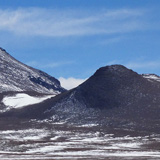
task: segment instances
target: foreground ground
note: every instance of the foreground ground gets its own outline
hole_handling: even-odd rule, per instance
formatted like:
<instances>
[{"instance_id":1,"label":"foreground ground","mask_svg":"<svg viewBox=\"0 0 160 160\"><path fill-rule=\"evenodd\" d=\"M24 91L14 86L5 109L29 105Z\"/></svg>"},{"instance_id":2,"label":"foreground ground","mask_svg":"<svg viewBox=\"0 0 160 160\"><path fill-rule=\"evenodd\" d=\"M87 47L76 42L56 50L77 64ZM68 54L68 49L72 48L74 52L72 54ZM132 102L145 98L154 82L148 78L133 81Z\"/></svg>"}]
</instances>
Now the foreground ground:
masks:
<instances>
[{"instance_id":1,"label":"foreground ground","mask_svg":"<svg viewBox=\"0 0 160 160\"><path fill-rule=\"evenodd\" d=\"M54 123L42 121L35 121L33 120L29 122L16 120L17 119L1 119L0 124L0 159L3 160L20 160L18 159L27 160L38 160L42 159L47 160L100 160L98 159L105 160L160 160L160 134L149 133L143 132L138 132L130 130L117 129L107 128L93 124L85 125L81 125L67 124L62 122L60 123Z\"/></svg>"}]
</instances>

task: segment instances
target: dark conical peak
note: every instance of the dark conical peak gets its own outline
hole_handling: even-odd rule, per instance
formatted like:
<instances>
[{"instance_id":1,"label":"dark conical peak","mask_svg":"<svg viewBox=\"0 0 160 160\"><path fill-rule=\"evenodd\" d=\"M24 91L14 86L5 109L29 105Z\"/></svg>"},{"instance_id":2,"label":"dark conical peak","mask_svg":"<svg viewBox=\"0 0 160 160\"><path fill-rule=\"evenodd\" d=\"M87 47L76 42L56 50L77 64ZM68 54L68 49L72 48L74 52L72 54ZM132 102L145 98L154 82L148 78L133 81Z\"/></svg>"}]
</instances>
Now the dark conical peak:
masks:
<instances>
[{"instance_id":1,"label":"dark conical peak","mask_svg":"<svg viewBox=\"0 0 160 160\"><path fill-rule=\"evenodd\" d=\"M125 76L134 75L138 75L138 74L130 69L129 69L122 65L116 64L117 65L112 65L99 68L94 75L96 76L101 75L113 75L117 76L115 75L120 76Z\"/></svg>"},{"instance_id":2,"label":"dark conical peak","mask_svg":"<svg viewBox=\"0 0 160 160\"><path fill-rule=\"evenodd\" d=\"M102 67L98 70L104 70L113 71L116 72L114 71L120 72L124 71L129 70L129 69L122 65L116 64L115 65L105 66L106 67Z\"/></svg>"},{"instance_id":3,"label":"dark conical peak","mask_svg":"<svg viewBox=\"0 0 160 160\"><path fill-rule=\"evenodd\" d=\"M129 102L140 101L141 99L141 93L145 95L146 94L148 94L148 88L152 87L153 93L155 88L150 83L150 82L137 73L127 68L122 65L113 65L109 66L103 67L97 70L95 74L82 84L80 86L77 90L77 97L83 99L81 98L82 96L84 100L86 104L86 105L95 108L111 108L128 105Z\"/></svg>"}]
</instances>

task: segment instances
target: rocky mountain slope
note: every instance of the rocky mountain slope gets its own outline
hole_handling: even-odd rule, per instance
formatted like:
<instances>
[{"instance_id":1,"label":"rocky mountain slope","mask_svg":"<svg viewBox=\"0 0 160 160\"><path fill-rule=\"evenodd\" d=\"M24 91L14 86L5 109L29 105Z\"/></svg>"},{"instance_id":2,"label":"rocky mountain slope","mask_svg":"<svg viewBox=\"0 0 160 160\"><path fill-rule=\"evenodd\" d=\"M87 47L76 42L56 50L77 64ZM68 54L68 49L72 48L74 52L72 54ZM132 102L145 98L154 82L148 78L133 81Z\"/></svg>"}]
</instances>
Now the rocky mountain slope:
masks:
<instances>
[{"instance_id":1,"label":"rocky mountain slope","mask_svg":"<svg viewBox=\"0 0 160 160\"><path fill-rule=\"evenodd\" d=\"M47 119L55 122L66 121L64 122L83 124L99 124L107 126L139 129L143 130L160 131L160 83L157 81L152 81L149 79L140 75L133 71L126 68L126 67L119 65L111 65L113 66L108 66L98 69L94 75L92 76L85 82L78 87L72 90L63 93L53 98L49 99L42 103L35 105L30 106L17 110L12 110L4 114L3 116L14 116L22 118Z\"/></svg>"},{"instance_id":2,"label":"rocky mountain slope","mask_svg":"<svg viewBox=\"0 0 160 160\"><path fill-rule=\"evenodd\" d=\"M0 48L0 93L6 92L9 91L23 92L26 91L32 91L45 94L54 94L56 95L64 91L64 90L61 86L59 81L53 77L41 71L28 66L20 62L15 59L4 50L5 49Z\"/></svg>"}]
</instances>

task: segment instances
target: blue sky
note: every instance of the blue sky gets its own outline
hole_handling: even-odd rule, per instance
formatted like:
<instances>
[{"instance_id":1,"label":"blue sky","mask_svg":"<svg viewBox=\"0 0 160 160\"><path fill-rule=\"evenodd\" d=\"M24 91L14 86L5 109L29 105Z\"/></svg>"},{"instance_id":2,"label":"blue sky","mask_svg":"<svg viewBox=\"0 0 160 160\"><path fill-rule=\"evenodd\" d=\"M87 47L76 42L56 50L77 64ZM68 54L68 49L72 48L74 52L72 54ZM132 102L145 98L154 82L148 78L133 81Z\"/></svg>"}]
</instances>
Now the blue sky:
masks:
<instances>
[{"instance_id":1,"label":"blue sky","mask_svg":"<svg viewBox=\"0 0 160 160\"><path fill-rule=\"evenodd\" d=\"M13 56L19 60L27 64L44 71L57 78L61 78L62 83L79 83L93 74L99 67L112 64L122 64L134 70L139 73L155 73L160 75L160 0L85 0L18 0L0 0L0 46L5 49Z\"/></svg>"}]
</instances>

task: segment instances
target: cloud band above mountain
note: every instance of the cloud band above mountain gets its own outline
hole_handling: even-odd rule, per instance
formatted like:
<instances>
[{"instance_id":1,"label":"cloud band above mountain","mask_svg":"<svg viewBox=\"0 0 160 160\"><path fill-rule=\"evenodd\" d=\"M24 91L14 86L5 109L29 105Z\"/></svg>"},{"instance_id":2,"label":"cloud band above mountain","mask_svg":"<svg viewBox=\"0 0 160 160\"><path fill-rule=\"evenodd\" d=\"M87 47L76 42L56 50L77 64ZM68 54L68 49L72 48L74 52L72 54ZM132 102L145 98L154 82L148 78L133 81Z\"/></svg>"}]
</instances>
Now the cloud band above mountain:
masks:
<instances>
[{"instance_id":1,"label":"cloud band above mountain","mask_svg":"<svg viewBox=\"0 0 160 160\"><path fill-rule=\"evenodd\" d=\"M86 11L88 10L78 10L80 11L74 10L51 10L53 9L48 10L39 8L20 8L22 9L10 10L6 10L0 9L0 31L7 31L17 35L34 36L60 37L92 35L105 34L126 33L139 30L143 30L147 27L146 23L144 19L145 13L146 11L142 9L128 9L106 10L101 10L95 13L94 10Z\"/></svg>"}]
</instances>

